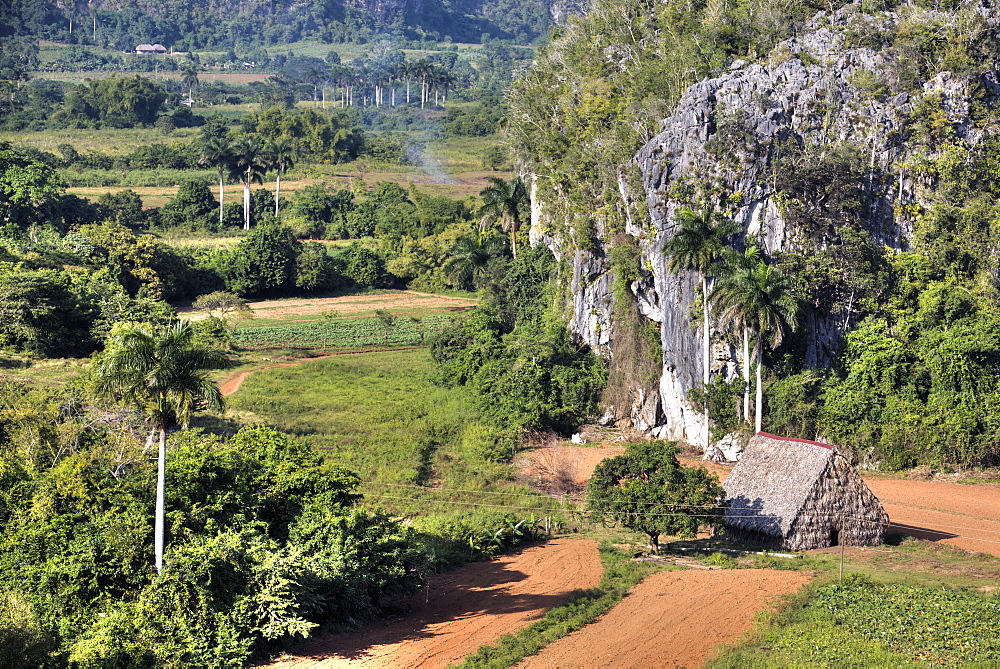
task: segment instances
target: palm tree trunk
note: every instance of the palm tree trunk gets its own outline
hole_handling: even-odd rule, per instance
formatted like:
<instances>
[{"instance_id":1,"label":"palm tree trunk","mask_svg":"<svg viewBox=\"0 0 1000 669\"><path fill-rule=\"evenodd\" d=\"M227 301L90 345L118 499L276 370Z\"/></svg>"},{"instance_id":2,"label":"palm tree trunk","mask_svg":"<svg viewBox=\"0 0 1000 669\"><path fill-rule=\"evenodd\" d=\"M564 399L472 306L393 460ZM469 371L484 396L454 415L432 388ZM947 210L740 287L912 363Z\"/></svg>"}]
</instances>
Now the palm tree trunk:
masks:
<instances>
[{"instance_id":1,"label":"palm tree trunk","mask_svg":"<svg viewBox=\"0 0 1000 669\"><path fill-rule=\"evenodd\" d=\"M244 180L244 230L250 230L250 188L249 179Z\"/></svg>"},{"instance_id":2,"label":"palm tree trunk","mask_svg":"<svg viewBox=\"0 0 1000 669\"><path fill-rule=\"evenodd\" d=\"M758 342L756 357L756 403L755 408L756 412L755 425L755 432L760 433L762 430L762 365L762 352L763 346Z\"/></svg>"},{"instance_id":3,"label":"palm tree trunk","mask_svg":"<svg viewBox=\"0 0 1000 669\"><path fill-rule=\"evenodd\" d=\"M701 282L703 301L704 326L703 339L703 381L706 393L710 382L710 309L707 276L701 275ZM707 449L710 444L710 433L708 407L706 402L704 409L703 445Z\"/></svg>"},{"instance_id":4,"label":"palm tree trunk","mask_svg":"<svg viewBox=\"0 0 1000 669\"><path fill-rule=\"evenodd\" d=\"M222 226L224 221L224 176L222 170L220 170L219 177L219 218L220 226Z\"/></svg>"},{"instance_id":5,"label":"palm tree trunk","mask_svg":"<svg viewBox=\"0 0 1000 669\"><path fill-rule=\"evenodd\" d=\"M155 566L158 574L162 572L162 561L164 545L164 524L165 518L164 509L165 487L165 452L166 434L164 426L159 427L159 440L158 461L154 527L154 544Z\"/></svg>"},{"instance_id":6,"label":"palm tree trunk","mask_svg":"<svg viewBox=\"0 0 1000 669\"><path fill-rule=\"evenodd\" d=\"M751 388L749 337L749 328L743 327L743 374L744 380L743 417L746 422L750 423L750 386Z\"/></svg>"},{"instance_id":7,"label":"palm tree trunk","mask_svg":"<svg viewBox=\"0 0 1000 669\"><path fill-rule=\"evenodd\" d=\"M280 182L281 170L279 169L277 173L276 180L275 203L275 217L278 217L279 202L280 186Z\"/></svg>"}]
</instances>

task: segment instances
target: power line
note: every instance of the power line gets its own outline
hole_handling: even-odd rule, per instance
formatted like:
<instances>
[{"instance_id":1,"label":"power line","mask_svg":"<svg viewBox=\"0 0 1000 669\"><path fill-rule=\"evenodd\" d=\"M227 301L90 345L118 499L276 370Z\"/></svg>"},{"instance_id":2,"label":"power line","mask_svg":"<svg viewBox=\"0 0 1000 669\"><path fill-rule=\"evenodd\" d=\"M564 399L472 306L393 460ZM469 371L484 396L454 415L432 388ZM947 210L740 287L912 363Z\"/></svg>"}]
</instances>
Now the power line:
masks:
<instances>
[{"instance_id":1,"label":"power line","mask_svg":"<svg viewBox=\"0 0 1000 669\"><path fill-rule=\"evenodd\" d=\"M467 489L449 488L434 488L412 484L402 484L371 482L365 485L378 486L397 487L435 493L462 493L480 495L527 497L533 496L532 492L517 493L494 491L480 491ZM1000 534L1000 530L991 530L980 528L959 526L941 525L940 527L990 533L991 534ZM762 514L758 513L734 514L730 508L729 517L761 517L778 518L782 517L775 514ZM715 508L716 505L670 504L669 506L677 508L708 509ZM613 503L621 505L633 505L656 506L657 502L647 502L622 500ZM822 517L841 518L843 514L835 513L818 514L814 513L810 517ZM586 502L586 498L562 496L558 499L565 501ZM873 522L871 519L849 514L846 518L863 522ZM492 505L496 506L508 506L515 508L535 509L537 507L526 507L515 505ZM479 505L475 502L450 501L455 504ZM427 501L427 500L414 498L414 501ZM991 519L984 518L984 520L1000 523ZM435 500L441 503L445 500ZM383 493L374 493L380 495Z\"/></svg>"},{"instance_id":2,"label":"power line","mask_svg":"<svg viewBox=\"0 0 1000 669\"><path fill-rule=\"evenodd\" d=\"M395 496L382 493L373 493L376 499L470 506L478 508L495 508L537 512L548 511L537 507L514 504L505 504ZM723 512L721 509L719 513L709 514L700 514L677 512L652 513L636 511L628 511L632 516L659 517L718 518L722 516L730 518L783 519L775 514ZM434 488L405 484L377 484L438 492L458 492L525 497L531 493L510 493L441 488ZM824 518L851 520L857 522L890 526L895 525L906 525L890 520L886 523L869 518L834 513L808 514L811 519ZM987 543L1000 544L1000 541L986 539L928 528L914 528L927 533L950 536L945 538L956 538ZM966 530L991 534L1000 534L1000 530L941 525L948 530ZM689 508L701 509L706 507L699 505L673 505ZM579 512L591 515L598 512L580 509Z\"/></svg>"}]
</instances>

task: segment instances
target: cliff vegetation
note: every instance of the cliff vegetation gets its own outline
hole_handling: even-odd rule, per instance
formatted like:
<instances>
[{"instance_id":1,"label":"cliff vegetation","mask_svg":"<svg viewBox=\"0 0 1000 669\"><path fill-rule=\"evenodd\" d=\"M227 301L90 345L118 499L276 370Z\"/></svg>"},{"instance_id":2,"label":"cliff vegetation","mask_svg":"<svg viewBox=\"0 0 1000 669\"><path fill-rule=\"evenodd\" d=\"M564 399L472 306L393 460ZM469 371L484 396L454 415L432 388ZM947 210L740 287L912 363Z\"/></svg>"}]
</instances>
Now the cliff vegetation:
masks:
<instances>
[{"instance_id":1,"label":"cliff vegetation","mask_svg":"<svg viewBox=\"0 0 1000 669\"><path fill-rule=\"evenodd\" d=\"M1000 461L995 406L1000 398L1000 343L997 333L997 119L997 16L977 3L855 3L818 6L769 2L627 2L599 0L587 15L561 28L511 90L509 140L534 185L533 237L555 248L564 265L562 288L574 335L605 353L611 361L608 415L669 438L683 438L707 446L750 429L754 414L743 394L756 366L763 371L763 429L791 436L828 439L854 450L867 465L880 467L996 465ZM739 231L724 241L732 249L709 264L703 289L697 271L671 271L671 242L687 212L735 222ZM733 288L742 258L759 248L758 263L796 308L768 329L754 329L745 300ZM659 347L635 346L651 326L659 331ZM705 306L710 307L710 345L702 349ZM705 408L712 427L710 443L703 442ZM659 370L653 377L634 372L652 364Z\"/></svg>"}]
</instances>

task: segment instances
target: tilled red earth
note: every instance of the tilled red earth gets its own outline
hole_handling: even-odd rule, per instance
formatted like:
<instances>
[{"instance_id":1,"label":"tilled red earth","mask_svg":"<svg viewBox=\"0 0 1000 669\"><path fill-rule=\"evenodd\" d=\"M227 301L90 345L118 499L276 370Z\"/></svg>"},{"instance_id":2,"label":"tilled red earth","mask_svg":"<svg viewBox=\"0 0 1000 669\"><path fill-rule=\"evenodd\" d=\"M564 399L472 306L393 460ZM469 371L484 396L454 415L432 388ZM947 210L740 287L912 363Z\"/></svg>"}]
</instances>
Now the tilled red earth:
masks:
<instances>
[{"instance_id":1,"label":"tilled red earth","mask_svg":"<svg viewBox=\"0 0 1000 669\"><path fill-rule=\"evenodd\" d=\"M755 615L779 595L795 591L811 579L813 575L802 572L759 569L733 570L661 571L648 577L635 587L623 601L595 622L544 648L538 655L528 658L517 666L524 669L611 667L695 667L704 663L718 644L736 641L751 629Z\"/></svg>"},{"instance_id":2,"label":"tilled red earth","mask_svg":"<svg viewBox=\"0 0 1000 669\"><path fill-rule=\"evenodd\" d=\"M411 614L368 627L356 632L319 638L309 641L295 656L282 659L271 666L299 669L317 667L359 667L390 668L443 667L459 661L483 645L495 642L500 636L517 630L541 618L546 611L567 601L573 590L593 588L599 583L602 571L595 541L563 537L488 562L474 563L455 571L431 578L426 601L421 596L410 602Z\"/></svg>"}]
</instances>

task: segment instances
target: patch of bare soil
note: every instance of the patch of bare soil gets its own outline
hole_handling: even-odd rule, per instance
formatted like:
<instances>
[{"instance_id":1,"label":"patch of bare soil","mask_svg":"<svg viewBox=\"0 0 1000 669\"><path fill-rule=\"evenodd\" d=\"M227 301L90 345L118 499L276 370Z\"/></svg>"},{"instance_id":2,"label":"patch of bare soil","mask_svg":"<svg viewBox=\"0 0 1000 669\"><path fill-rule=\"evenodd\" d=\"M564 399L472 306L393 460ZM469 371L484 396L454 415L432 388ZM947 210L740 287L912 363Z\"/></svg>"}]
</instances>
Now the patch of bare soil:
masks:
<instances>
[{"instance_id":1,"label":"patch of bare soil","mask_svg":"<svg viewBox=\"0 0 1000 669\"><path fill-rule=\"evenodd\" d=\"M892 521L894 530L913 536L982 553L987 553L1000 557L1000 485L971 485L932 481L903 480L866 475L863 480L882 502Z\"/></svg>"},{"instance_id":2,"label":"patch of bare soil","mask_svg":"<svg viewBox=\"0 0 1000 669\"><path fill-rule=\"evenodd\" d=\"M582 491L598 463L607 458L616 456L624 453L624 446L612 444L596 445L592 447L575 446L557 442L540 446L523 452L517 459L515 466L518 471L519 480L525 484L552 494L574 494Z\"/></svg>"},{"instance_id":3,"label":"patch of bare soil","mask_svg":"<svg viewBox=\"0 0 1000 669\"><path fill-rule=\"evenodd\" d=\"M361 667L388 668L443 667L460 660L480 647L536 621L548 610L566 602L574 589L594 588L599 582L602 572L596 541L563 537L488 562L471 564L456 571L430 578L426 600L422 595L409 602L411 614L351 633L322 637L305 642L300 652L275 662L273 667L301 669L315 667Z\"/></svg>"},{"instance_id":4,"label":"patch of bare soil","mask_svg":"<svg viewBox=\"0 0 1000 669\"><path fill-rule=\"evenodd\" d=\"M595 622L550 645L517 666L527 669L542 669L578 667L689 667L703 665L717 645L737 640L751 629L755 615L777 596L795 591L811 579L813 575L803 572L749 569L745 570L682 570L656 573L635 586L623 601Z\"/></svg>"},{"instance_id":5,"label":"patch of bare soil","mask_svg":"<svg viewBox=\"0 0 1000 669\"><path fill-rule=\"evenodd\" d=\"M418 308L422 310L442 310L473 307L478 303L475 299L432 294L415 291L399 291L366 295L354 295L326 298L310 298L256 301L247 304L259 318L278 319L301 316L305 320L324 312L333 311L342 316L356 316L360 314L374 314L375 310L404 310ZM208 317L207 313L188 308L179 310L178 314L190 321L197 321Z\"/></svg>"}]
</instances>

